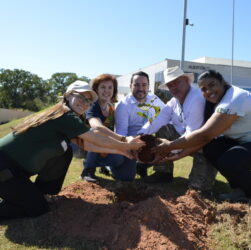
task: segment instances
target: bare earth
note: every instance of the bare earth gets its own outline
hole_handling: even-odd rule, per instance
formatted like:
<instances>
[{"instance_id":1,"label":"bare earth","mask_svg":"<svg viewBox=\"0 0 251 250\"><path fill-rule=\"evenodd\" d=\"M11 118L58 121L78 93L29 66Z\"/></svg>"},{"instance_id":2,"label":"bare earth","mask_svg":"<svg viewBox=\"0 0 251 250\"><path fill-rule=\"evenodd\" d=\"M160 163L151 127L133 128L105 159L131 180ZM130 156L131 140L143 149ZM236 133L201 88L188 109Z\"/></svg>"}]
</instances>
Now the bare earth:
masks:
<instances>
[{"instance_id":1,"label":"bare earth","mask_svg":"<svg viewBox=\"0 0 251 250\"><path fill-rule=\"evenodd\" d=\"M102 242L104 249L193 249L208 249L207 244L207 235L208 227L214 217L214 209L207 203L201 199L197 192L193 191L187 191L185 195L175 198L170 195L164 196L159 196L155 189L149 190L143 186L137 190L135 186L125 185L118 185L108 190L100 185L83 182L78 182L64 189L60 194L59 198L55 201L57 209L54 209L47 215L53 218L53 225L56 229L55 231L58 236L80 238L92 241Z\"/></svg>"}]
</instances>

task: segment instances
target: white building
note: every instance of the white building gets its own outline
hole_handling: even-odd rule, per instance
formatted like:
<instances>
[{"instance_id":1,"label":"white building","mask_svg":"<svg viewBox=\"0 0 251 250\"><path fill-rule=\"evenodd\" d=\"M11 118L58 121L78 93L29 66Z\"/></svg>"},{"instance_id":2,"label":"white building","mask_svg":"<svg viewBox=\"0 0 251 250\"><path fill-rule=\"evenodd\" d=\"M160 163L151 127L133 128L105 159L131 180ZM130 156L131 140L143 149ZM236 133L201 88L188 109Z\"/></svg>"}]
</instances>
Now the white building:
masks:
<instances>
[{"instance_id":1,"label":"white building","mask_svg":"<svg viewBox=\"0 0 251 250\"><path fill-rule=\"evenodd\" d=\"M180 60L165 59L165 60L147 67L141 68L134 71L128 74L121 76L117 78L118 82L118 86L119 97L126 94L130 92L130 79L132 74L138 71L143 71L149 74L150 82L150 91L154 93L157 89L160 84L163 83L163 71L167 68L180 65ZM222 74L226 81L230 83L231 79L231 60L225 59L207 57L203 57L190 61L184 61L184 71L194 73L195 77L195 84L199 75L204 71L212 69L218 71ZM237 86L251 90L251 62L245 61L239 61L235 60L233 64L233 84Z\"/></svg>"}]
</instances>

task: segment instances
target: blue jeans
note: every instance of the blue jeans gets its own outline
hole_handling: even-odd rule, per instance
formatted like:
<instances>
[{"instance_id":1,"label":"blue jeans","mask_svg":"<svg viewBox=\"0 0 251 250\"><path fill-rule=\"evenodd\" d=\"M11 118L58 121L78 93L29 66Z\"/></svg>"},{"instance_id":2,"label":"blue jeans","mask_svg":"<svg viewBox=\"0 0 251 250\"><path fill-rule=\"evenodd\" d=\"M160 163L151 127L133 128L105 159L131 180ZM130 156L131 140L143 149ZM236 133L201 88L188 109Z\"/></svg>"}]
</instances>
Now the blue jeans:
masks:
<instances>
[{"instance_id":1,"label":"blue jeans","mask_svg":"<svg viewBox=\"0 0 251 250\"><path fill-rule=\"evenodd\" d=\"M115 154L109 154L103 158L99 153L89 152L87 154L86 160L84 164L85 170L94 169L98 166L109 166L111 169L113 175L116 180L127 181L133 181L136 174L136 162L135 160L131 160L128 158L121 155Z\"/></svg>"}]
</instances>

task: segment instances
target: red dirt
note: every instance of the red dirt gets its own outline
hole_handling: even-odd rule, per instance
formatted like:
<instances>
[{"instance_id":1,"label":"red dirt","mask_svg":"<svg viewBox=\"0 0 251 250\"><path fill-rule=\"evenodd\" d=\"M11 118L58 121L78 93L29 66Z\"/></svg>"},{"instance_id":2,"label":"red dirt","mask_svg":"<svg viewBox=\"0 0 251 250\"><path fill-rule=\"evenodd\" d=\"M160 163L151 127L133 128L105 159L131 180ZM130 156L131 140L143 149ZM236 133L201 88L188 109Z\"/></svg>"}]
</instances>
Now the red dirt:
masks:
<instances>
[{"instance_id":1,"label":"red dirt","mask_svg":"<svg viewBox=\"0 0 251 250\"><path fill-rule=\"evenodd\" d=\"M71 237L79 237L83 239L102 242L106 249L187 249L208 249L206 240L208 227L214 217L214 211L211 206L201 199L198 193L194 191L189 191L184 195L177 198L162 198L156 194L128 188L118 187L110 191L96 184L81 182L70 185L61 192L58 200L56 200L57 209L50 212L54 219L53 223L58 234Z\"/></svg>"}]
</instances>

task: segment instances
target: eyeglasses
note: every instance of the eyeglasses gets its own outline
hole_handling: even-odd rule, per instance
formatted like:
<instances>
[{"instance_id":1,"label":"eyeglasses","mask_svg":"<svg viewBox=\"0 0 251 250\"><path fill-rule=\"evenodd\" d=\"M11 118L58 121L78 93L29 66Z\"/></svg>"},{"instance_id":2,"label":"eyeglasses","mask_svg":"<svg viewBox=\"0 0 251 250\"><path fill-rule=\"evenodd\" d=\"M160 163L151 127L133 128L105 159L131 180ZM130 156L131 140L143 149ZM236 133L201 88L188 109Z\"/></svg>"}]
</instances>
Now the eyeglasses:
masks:
<instances>
[{"instance_id":1,"label":"eyeglasses","mask_svg":"<svg viewBox=\"0 0 251 250\"><path fill-rule=\"evenodd\" d=\"M84 103L90 104L89 105L93 103L93 100L84 96L84 95L79 94L81 93L73 92L72 95L78 98Z\"/></svg>"}]
</instances>

